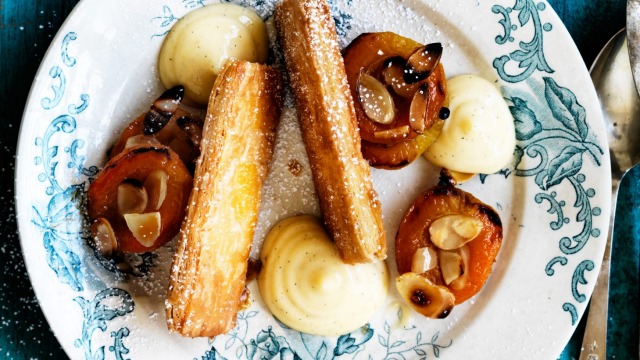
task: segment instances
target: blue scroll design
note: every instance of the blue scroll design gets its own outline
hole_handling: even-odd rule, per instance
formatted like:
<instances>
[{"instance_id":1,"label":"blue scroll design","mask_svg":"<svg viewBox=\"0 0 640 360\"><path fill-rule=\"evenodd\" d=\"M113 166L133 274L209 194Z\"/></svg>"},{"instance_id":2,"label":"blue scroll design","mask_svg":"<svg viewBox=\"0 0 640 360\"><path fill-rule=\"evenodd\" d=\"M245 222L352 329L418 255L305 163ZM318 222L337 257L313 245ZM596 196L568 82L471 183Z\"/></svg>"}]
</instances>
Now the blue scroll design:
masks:
<instances>
[{"instance_id":1,"label":"blue scroll design","mask_svg":"<svg viewBox=\"0 0 640 360\"><path fill-rule=\"evenodd\" d=\"M105 345L99 346L94 351L93 344L93 335L98 330L104 332L107 330L109 322L118 317L124 316L130 313L134 310L134 303L129 293L123 289L115 288L106 288L98 293L91 301L81 296L75 298L74 300L82 309L84 317L82 329L82 336L73 343L78 348L82 348L86 359L90 359L101 360L105 359ZM130 351L123 345L123 340L129 333L129 328L123 327L113 334L114 340L114 345L110 346L109 350L115 353L117 359L122 359L124 354ZM112 305L116 302L116 306Z\"/></svg>"},{"instance_id":2,"label":"blue scroll design","mask_svg":"<svg viewBox=\"0 0 640 360\"><path fill-rule=\"evenodd\" d=\"M514 7L504 7L500 5L494 5L492 8L492 13L501 15L502 19L498 21L504 30L504 34L496 36L495 40L498 45L504 45L508 42L514 42L514 37L513 33L518 30L518 26L512 21L511 17L516 13L520 28L530 25L533 29L533 38L528 41L519 41L519 49L494 59L493 64L501 79L507 82L514 83L523 81L530 77L537 70L549 73L555 72L549 65L544 54L544 32L552 31L552 24L541 22L540 13L547 8L544 2L537 3L533 0L516 0ZM523 71L513 74L507 70L507 64L511 62L517 63L517 68Z\"/></svg>"},{"instance_id":3,"label":"blue scroll design","mask_svg":"<svg viewBox=\"0 0 640 360\"><path fill-rule=\"evenodd\" d=\"M53 98L45 97L41 100L41 105L44 110L49 110L57 106L61 101L65 91L66 83L66 79L64 74L62 70L59 66L53 66L49 71L49 75L56 83L52 84L51 88L53 92Z\"/></svg>"},{"instance_id":4,"label":"blue scroll design","mask_svg":"<svg viewBox=\"0 0 640 360\"><path fill-rule=\"evenodd\" d=\"M80 96L81 103L78 105L70 104L68 107L68 112L73 115L77 115L81 113L88 108L90 101L90 96L87 94L82 93Z\"/></svg>"},{"instance_id":5,"label":"blue scroll design","mask_svg":"<svg viewBox=\"0 0 640 360\"><path fill-rule=\"evenodd\" d=\"M587 179L582 169L586 159L590 160L595 166L600 166L604 152L587 124L586 111L572 91L559 85L552 77L542 77L542 83L532 79L526 80L533 90L533 94L514 91L515 95L508 97L509 107L515 122L517 144L513 163L511 167L502 171L503 175L508 176L512 173L521 177L531 177L540 190L534 197L536 203L549 205L547 213L554 217L549 223L550 230L563 231L568 224L581 224L580 229L572 236L563 236L557 241L559 254L548 261L544 271L550 277L555 276L558 263L564 268L570 268L570 256L579 254L591 238L598 238L601 234L601 230L594 227L594 218L601 215L601 208L592 204L592 199L596 194L595 190L585 185ZM583 273L593 268L593 261L582 261L575 267L571 284L573 299L563 304L562 309L570 314L572 323L577 319L575 303L585 302L585 296L578 289L578 285L587 283ZM576 212L575 218L570 219L567 202L560 194L568 195L566 191L560 192L555 189L562 184L568 185L575 195L575 200L572 205Z\"/></svg>"},{"instance_id":6,"label":"blue scroll design","mask_svg":"<svg viewBox=\"0 0 640 360\"><path fill-rule=\"evenodd\" d=\"M87 237L88 220L85 216L86 188L90 180L98 174L98 168L94 166L85 167L86 156L81 153L86 141L73 136L78 127L78 117L90 107L90 95L82 92L79 96L81 103L71 104L66 107L67 113L55 116L46 127L42 136L35 138L34 145L40 149L39 154L33 158L33 164L42 170L35 172L37 180L45 185L45 193L49 199L44 208L32 205L33 213L32 221L42 232L47 264L61 283L66 285L76 293L87 291L86 274L80 254L84 251L82 247ZM93 335L97 330L106 331L111 320L124 316L133 311L134 303L129 293L122 289L114 288L107 288L98 292L91 301L82 296L75 296L74 301L82 307L83 321L81 337L74 342L75 346L83 349L86 359L105 359L105 344L93 349L94 342ZM68 95L66 70L77 65L78 59L69 53L69 44L79 38L75 32L69 32L62 38L60 63L52 66L49 71L49 76L54 80L52 97L43 97L40 102L42 109L48 111L59 110L62 102ZM112 344L107 348L117 360L124 360L129 350L124 344L124 340L129 334L129 328L124 327L111 332ZM63 184L70 179L80 179L77 183ZM68 145L64 147L65 137L70 139ZM67 163L66 169L58 165Z\"/></svg>"},{"instance_id":7,"label":"blue scroll design","mask_svg":"<svg viewBox=\"0 0 640 360\"><path fill-rule=\"evenodd\" d=\"M71 42L77 40L77 34L74 32L68 32L64 37L62 41L61 50L61 56L63 64L69 67L73 67L77 61L75 57L69 55L68 47Z\"/></svg>"}]
</instances>

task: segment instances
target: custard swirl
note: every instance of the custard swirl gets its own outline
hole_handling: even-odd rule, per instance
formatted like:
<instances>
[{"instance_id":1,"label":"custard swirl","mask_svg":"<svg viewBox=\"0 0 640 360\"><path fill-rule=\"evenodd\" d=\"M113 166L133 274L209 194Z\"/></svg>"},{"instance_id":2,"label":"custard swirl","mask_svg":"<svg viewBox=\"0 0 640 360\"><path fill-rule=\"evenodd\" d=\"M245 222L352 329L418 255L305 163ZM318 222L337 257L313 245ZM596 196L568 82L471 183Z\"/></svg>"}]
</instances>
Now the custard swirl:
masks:
<instances>
[{"instance_id":1,"label":"custard swirl","mask_svg":"<svg viewBox=\"0 0 640 360\"><path fill-rule=\"evenodd\" d=\"M261 257L263 267L258 279L261 295L275 317L289 327L305 333L330 336L345 334L365 325L372 315L385 301L388 289L388 273L386 265L382 260L366 264L350 265L343 262L335 245L329 238L317 217L305 215L285 219L275 226L268 235L263 246Z\"/></svg>"}]
</instances>

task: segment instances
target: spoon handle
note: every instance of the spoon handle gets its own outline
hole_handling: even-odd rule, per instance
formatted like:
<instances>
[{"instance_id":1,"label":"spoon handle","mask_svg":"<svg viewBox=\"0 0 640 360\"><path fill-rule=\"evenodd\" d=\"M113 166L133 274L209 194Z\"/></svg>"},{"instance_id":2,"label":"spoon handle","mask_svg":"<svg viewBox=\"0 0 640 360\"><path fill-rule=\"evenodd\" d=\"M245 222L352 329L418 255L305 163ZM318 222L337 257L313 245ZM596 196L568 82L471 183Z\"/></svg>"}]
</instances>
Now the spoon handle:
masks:
<instances>
[{"instance_id":1,"label":"spoon handle","mask_svg":"<svg viewBox=\"0 0 640 360\"><path fill-rule=\"evenodd\" d=\"M587 321L580 354L579 360L606 360L606 354L607 328L609 289L610 263L616 206L617 201L619 180L613 178L612 185L611 214L607 240L601 267L594 290L591 297Z\"/></svg>"}]
</instances>

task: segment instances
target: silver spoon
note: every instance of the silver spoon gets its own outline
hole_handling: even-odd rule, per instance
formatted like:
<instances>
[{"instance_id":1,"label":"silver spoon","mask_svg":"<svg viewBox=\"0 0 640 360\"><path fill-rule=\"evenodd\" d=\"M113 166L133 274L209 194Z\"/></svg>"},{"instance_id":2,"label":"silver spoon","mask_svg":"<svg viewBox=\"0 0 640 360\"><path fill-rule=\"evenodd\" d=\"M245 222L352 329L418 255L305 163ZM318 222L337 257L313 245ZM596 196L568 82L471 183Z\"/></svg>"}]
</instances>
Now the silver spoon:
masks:
<instances>
[{"instance_id":1,"label":"silver spoon","mask_svg":"<svg viewBox=\"0 0 640 360\"><path fill-rule=\"evenodd\" d=\"M605 46L596 59L591 69L591 77L600 100L607 133L611 160L612 190L612 200L610 226L605 251L601 268L591 300L583 342L580 360L606 360L606 345L611 244L612 239L619 182L626 173L630 169L640 161L640 99L632 75L625 33L624 28L614 36Z\"/></svg>"}]
</instances>

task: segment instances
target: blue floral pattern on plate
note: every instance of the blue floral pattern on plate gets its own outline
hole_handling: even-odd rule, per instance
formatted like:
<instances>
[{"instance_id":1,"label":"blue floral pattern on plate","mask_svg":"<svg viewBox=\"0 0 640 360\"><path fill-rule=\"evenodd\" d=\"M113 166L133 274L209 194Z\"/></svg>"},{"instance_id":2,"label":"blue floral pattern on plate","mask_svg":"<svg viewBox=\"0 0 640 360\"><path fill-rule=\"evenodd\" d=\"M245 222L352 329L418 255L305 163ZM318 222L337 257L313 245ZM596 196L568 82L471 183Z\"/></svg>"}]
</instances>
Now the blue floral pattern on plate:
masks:
<instances>
[{"instance_id":1,"label":"blue floral pattern on plate","mask_svg":"<svg viewBox=\"0 0 640 360\"><path fill-rule=\"evenodd\" d=\"M559 277L566 280L567 298L553 298L556 307L569 314L567 322L574 326L588 296L585 285L592 285L599 255L585 249L592 240L600 238L603 226L603 202L587 175L585 164L597 169L606 163L606 150L592 128L593 117L577 94L558 80L557 67L545 53L545 36L556 28L544 20L548 5L542 1L524 0L496 1L487 13L503 29L492 38L498 49L507 51L493 58L492 66L503 83L503 92L515 120L517 145L512 166L500 172L504 178L520 177L537 191L528 202L545 207L549 230L557 236L555 246L540 271L548 278ZM31 223L40 233L46 256L43 260L76 305L83 319L72 345L81 351L85 359L128 359L135 350L135 343L128 340L132 333L130 321L137 309L136 295L117 285L129 277L144 278L156 265L156 256L150 253L137 256L131 269L124 271L116 264L103 258L89 244L87 230L88 221L84 215L87 188L100 169L95 165L87 166L87 140L77 136L77 129L87 126L87 116L96 100L92 93L69 85L77 74L70 70L84 65L74 45L84 33L66 30L51 47L60 50L49 55L49 67L40 71L47 74L46 91L36 102L42 114L46 114L49 123L35 139L26 139L38 150L32 161L38 182L44 185L45 203L33 201L28 206L32 210ZM271 317L252 307L239 313L236 328L228 334L208 341L200 353L190 356L195 359L428 359L444 357L447 351L455 347L458 340L446 331L402 323L403 310L388 314L350 333L335 337L320 337L301 334L275 321L263 326L259 318ZM173 0L155 7L158 15L149 17L148 41L159 41L184 12L209 4L204 0ZM339 36L352 37L354 0L329 0ZM276 0L222 0L253 8L266 20L271 16ZM110 281L94 281L96 272L107 272ZM482 182L492 182L486 175L481 175Z\"/></svg>"},{"instance_id":2,"label":"blue floral pattern on plate","mask_svg":"<svg viewBox=\"0 0 640 360\"><path fill-rule=\"evenodd\" d=\"M45 192L50 198L47 207L42 211L33 205L34 217L32 221L43 231L43 242L47 255L47 263L57 276L60 282L67 285L76 292L82 292L85 288L86 275L82 266L83 244L88 240L86 231L88 220L83 213L86 197L86 182L77 183L64 188L57 179L57 169L61 158L59 141L54 141L54 137L66 134L71 134L77 129L78 121L74 116L79 115L88 108L90 95L80 93L81 105L69 105L67 109L69 113L55 117L48 126L43 136L35 139L35 145L41 149L41 155L34 158L34 164L42 167L44 171L38 175L38 181L48 184ZM134 304L130 294L123 289L106 288L97 293L91 301L81 295L72 299L82 307L84 319L81 337L74 342L74 347L83 348L86 359L105 359L104 346L92 349L92 334L97 330L106 331L110 320L127 314L133 311ZM79 36L74 32L69 32L63 37L60 58L62 64L51 67L49 74L57 84L51 86L54 94L53 99L45 97L39 102L45 111L56 111L66 93L66 77L62 66L72 69L77 63L77 59L69 54L69 45ZM67 167L88 180L97 175L98 166L84 167L85 157L79 154L85 143L80 139L74 139L64 150L68 158ZM114 333L114 345L109 347L118 359L129 351L122 343L123 338L128 336L128 328L122 327ZM122 304L116 307L106 304L105 300L112 297L119 299Z\"/></svg>"},{"instance_id":3,"label":"blue floral pattern on plate","mask_svg":"<svg viewBox=\"0 0 640 360\"><path fill-rule=\"evenodd\" d=\"M583 187L586 177L582 172L583 162L587 157L597 166L601 166L601 159L605 152L588 126L586 111L572 91L559 85L552 77L542 76L543 84L537 83L529 77L536 71L553 73L545 58L543 45L544 33L552 30L551 24L542 24L540 13L546 9L546 4L529 0L517 0L512 7L494 6L491 11L504 17L498 22L504 27L504 34L497 36L495 40L500 46L513 39L512 32L519 28L510 20L516 13L521 27L531 24L534 34L530 42L520 41L520 49L495 59L493 64L501 79L510 83L526 81L536 93L532 97L526 94L513 96L509 99L512 104L510 108L516 124L516 137L519 142L516 147L513 173L518 176L533 176L537 185L543 192L535 194L535 201L540 204L545 201L549 204L548 213L557 216L549 225L552 230L558 231L571 222L570 218L564 216L565 200L559 200L557 191L548 191L564 181L569 181L577 196L573 207L579 209L574 220L582 224L582 229L577 235L561 237L558 245L561 254L551 259L544 270L548 276L555 276L555 265L567 266L567 257L579 253L591 238L598 238L602 232L593 226L593 218L601 215L601 208L592 205L590 199L596 195L595 189ZM572 325L577 323L578 313L573 302L584 303L587 298L578 286L587 284L584 272L596 269L593 260L583 260L575 267L570 285L573 298L562 304L562 309L569 313ZM526 69L517 75L510 74L504 69L508 61L518 62L518 68ZM528 169L519 167L524 157L540 159L536 166ZM536 114L549 113L553 116L540 119ZM506 86L506 94L513 92ZM511 171L505 169L504 174L508 175Z\"/></svg>"}]
</instances>

